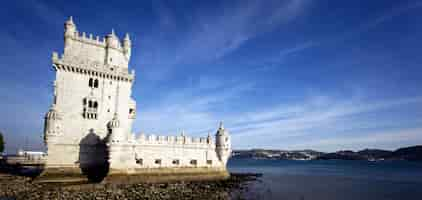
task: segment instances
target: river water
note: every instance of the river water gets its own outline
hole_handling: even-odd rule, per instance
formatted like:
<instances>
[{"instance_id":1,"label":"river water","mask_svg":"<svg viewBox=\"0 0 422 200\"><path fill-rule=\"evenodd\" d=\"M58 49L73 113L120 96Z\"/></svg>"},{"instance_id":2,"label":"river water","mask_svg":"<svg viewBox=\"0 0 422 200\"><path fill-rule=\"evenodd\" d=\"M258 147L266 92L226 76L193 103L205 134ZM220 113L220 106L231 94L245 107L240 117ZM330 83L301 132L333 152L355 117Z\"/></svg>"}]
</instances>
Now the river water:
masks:
<instances>
[{"instance_id":1,"label":"river water","mask_svg":"<svg viewBox=\"0 0 422 200\"><path fill-rule=\"evenodd\" d=\"M334 199L347 200L373 200L384 199L393 200L422 199L422 162L394 161L379 161L375 162L365 161L323 160L303 161L279 160L230 159L228 165L230 172L246 172L261 173L264 175L256 182L249 184L249 190L243 197L249 199L306 200L330 200Z\"/></svg>"}]
</instances>

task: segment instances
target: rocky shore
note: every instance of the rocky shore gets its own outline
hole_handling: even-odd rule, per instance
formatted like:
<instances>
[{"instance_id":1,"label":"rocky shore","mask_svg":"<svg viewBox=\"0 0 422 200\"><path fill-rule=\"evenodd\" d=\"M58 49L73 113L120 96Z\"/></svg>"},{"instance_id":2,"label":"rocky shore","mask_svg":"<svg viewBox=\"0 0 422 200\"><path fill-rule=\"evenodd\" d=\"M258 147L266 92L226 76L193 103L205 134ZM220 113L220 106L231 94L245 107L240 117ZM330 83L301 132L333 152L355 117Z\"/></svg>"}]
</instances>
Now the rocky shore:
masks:
<instances>
[{"instance_id":1,"label":"rocky shore","mask_svg":"<svg viewBox=\"0 0 422 200\"><path fill-rule=\"evenodd\" d=\"M157 199L155 200L164 199L243 199L248 191L248 183L258 180L259 174L231 174L230 178L226 180L210 181L186 181L167 183L148 183L126 184L99 183L71 184L47 184L33 183L32 178L3 173L0 173L0 199L23 199L27 200L32 199Z\"/></svg>"}]
</instances>

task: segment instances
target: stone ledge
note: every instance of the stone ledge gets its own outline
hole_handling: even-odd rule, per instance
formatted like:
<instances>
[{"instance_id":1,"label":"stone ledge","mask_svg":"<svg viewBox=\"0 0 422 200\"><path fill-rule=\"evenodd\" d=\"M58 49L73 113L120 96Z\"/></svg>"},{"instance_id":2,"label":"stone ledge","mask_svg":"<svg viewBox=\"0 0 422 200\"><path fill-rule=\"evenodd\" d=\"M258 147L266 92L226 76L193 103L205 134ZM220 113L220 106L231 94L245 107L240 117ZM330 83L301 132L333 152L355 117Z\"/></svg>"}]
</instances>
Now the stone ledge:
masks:
<instances>
[{"instance_id":1,"label":"stone ledge","mask_svg":"<svg viewBox=\"0 0 422 200\"><path fill-rule=\"evenodd\" d=\"M106 177L100 183L114 183L118 184L123 183L151 183L164 182L187 181L219 180L228 179L230 175L227 170L220 168L146 168L142 169L138 169L134 170L129 173L124 171L110 169ZM91 182L84 173L83 174L80 168L47 168L37 177L33 181L37 183L67 183L71 182L78 183L86 183Z\"/></svg>"}]
</instances>

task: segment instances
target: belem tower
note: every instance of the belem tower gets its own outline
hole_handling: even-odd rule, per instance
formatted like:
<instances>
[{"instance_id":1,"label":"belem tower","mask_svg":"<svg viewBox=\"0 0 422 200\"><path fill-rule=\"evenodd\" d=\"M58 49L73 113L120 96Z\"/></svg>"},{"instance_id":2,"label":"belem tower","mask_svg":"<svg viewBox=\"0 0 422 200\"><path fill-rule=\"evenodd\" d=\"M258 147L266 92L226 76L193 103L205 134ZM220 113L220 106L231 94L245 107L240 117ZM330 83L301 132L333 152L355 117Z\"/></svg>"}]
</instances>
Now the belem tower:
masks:
<instances>
[{"instance_id":1,"label":"belem tower","mask_svg":"<svg viewBox=\"0 0 422 200\"><path fill-rule=\"evenodd\" d=\"M202 138L192 138L183 133L178 136L162 136L138 134L137 138L132 131L132 126L137 113L136 102L131 96L131 90L135 77L135 70L129 71L129 63L131 55L131 40L127 33L121 41L113 31L102 38L78 31L71 16L64 24L64 50L61 56L53 51L52 64L57 76L54 82L54 98L50 109L45 116L45 126L44 137L47 150L47 157L43 177L53 174L67 174L87 176L94 172L107 176L115 174L123 175L136 174L153 174L168 175L189 174L195 176L202 174L221 176L228 176L226 165L231 153L231 143L229 134L221 123L215 135L215 140L209 135Z\"/></svg>"}]
</instances>

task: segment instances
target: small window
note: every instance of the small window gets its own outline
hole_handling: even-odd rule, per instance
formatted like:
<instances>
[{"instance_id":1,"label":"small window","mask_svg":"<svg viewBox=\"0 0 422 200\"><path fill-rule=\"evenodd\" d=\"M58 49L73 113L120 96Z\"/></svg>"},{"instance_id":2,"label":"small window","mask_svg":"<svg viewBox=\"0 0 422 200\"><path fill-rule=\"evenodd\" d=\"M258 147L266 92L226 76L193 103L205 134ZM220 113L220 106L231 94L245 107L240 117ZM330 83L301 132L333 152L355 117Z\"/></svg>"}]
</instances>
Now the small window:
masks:
<instances>
[{"instance_id":1,"label":"small window","mask_svg":"<svg viewBox=\"0 0 422 200\"><path fill-rule=\"evenodd\" d=\"M111 98L111 96L108 96L109 101Z\"/></svg>"},{"instance_id":2,"label":"small window","mask_svg":"<svg viewBox=\"0 0 422 200\"><path fill-rule=\"evenodd\" d=\"M96 102L94 102L93 105L94 108L98 108L98 103Z\"/></svg>"},{"instance_id":3,"label":"small window","mask_svg":"<svg viewBox=\"0 0 422 200\"><path fill-rule=\"evenodd\" d=\"M107 111L109 114L110 110L110 109L108 109Z\"/></svg>"},{"instance_id":4,"label":"small window","mask_svg":"<svg viewBox=\"0 0 422 200\"><path fill-rule=\"evenodd\" d=\"M176 159L172 161L172 164L177 165L179 165L180 161L177 159Z\"/></svg>"},{"instance_id":5,"label":"small window","mask_svg":"<svg viewBox=\"0 0 422 200\"><path fill-rule=\"evenodd\" d=\"M93 102L91 101L88 102L88 107L91 108L93 107Z\"/></svg>"},{"instance_id":6,"label":"small window","mask_svg":"<svg viewBox=\"0 0 422 200\"><path fill-rule=\"evenodd\" d=\"M155 162L155 164L161 164L161 159L156 159Z\"/></svg>"},{"instance_id":7,"label":"small window","mask_svg":"<svg viewBox=\"0 0 422 200\"><path fill-rule=\"evenodd\" d=\"M110 85L112 85L112 81L110 81Z\"/></svg>"},{"instance_id":8,"label":"small window","mask_svg":"<svg viewBox=\"0 0 422 200\"><path fill-rule=\"evenodd\" d=\"M133 114L134 113L134 109L132 108L129 109L129 114Z\"/></svg>"},{"instance_id":9,"label":"small window","mask_svg":"<svg viewBox=\"0 0 422 200\"><path fill-rule=\"evenodd\" d=\"M207 160L207 164L210 165L212 165L212 160Z\"/></svg>"},{"instance_id":10,"label":"small window","mask_svg":"<svg viewBox=\"0 0 422 200\"><path fill-rule=\"evenodd\" d=\"M136 159L136 164L143 165L143 159Z\"/></svg>"},{"instance_id":11,"label":"small window","mask_svg":"<svg viewBox=\"0 0 422 200\"><path fill-rule=\"evenodd\" d=\"M197 160L191 160L190 163L192 165L197 165Z\"/></svg>"},{"instance_id":12,"label":"small window","mask_svg":"<svg viewBox=\"0 0 422 200\"><path fill-rule=\"evenodd\" d=\"M89 87L93 87L93 79L91 77L89 80Z\"/></svg>"},{"instance_id":13,"label":"small window","mask_svg":"<svg viewBox=\"0 0 422 200\"><path fill-rule=\"evenodd\" d=\"M99 83L98 79L95 79L94 84L94 88L98 88L99 84Z\"/></svg>"}]
</instances>

